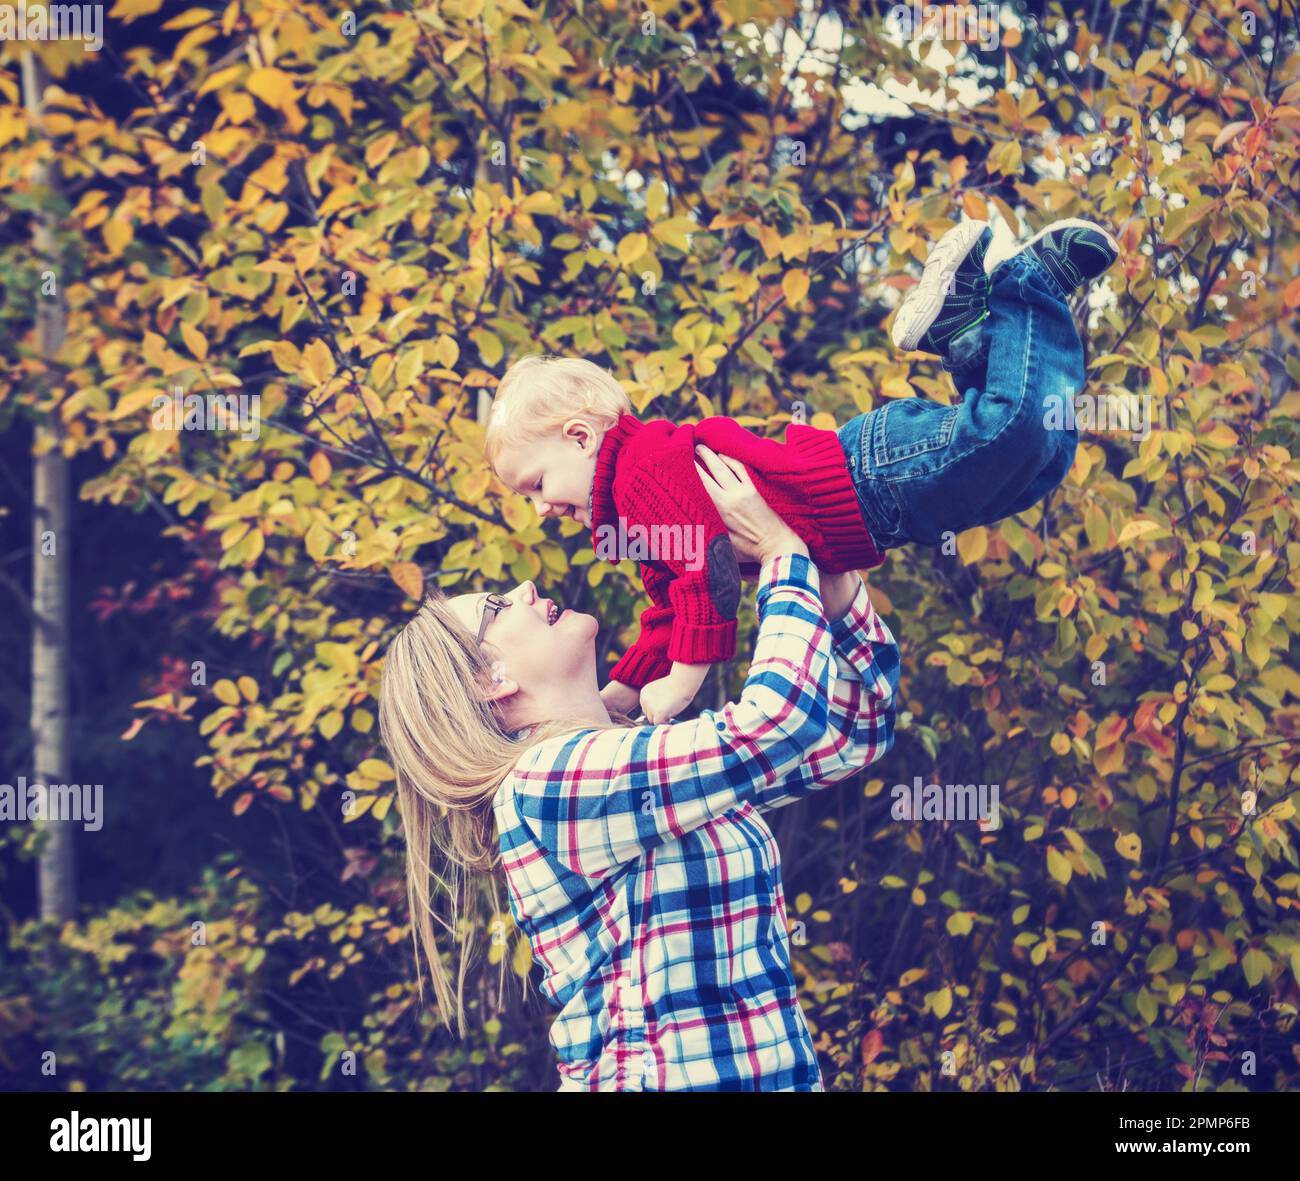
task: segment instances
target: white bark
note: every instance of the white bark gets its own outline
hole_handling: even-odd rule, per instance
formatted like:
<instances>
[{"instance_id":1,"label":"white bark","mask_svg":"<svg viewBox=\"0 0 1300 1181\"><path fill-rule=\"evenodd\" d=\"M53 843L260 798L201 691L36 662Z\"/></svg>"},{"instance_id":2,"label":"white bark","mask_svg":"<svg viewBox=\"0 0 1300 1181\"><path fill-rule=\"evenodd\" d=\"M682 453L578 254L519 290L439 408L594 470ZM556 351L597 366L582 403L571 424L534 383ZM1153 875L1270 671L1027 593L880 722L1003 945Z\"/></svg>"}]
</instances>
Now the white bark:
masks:
<instances>
[{"instance_id":1,"label":"white bark","mask_svg":"<svg viewBox=\"0 0 1300 1181\"><path fill-rule=\"evenodd\" d=\"M61 430L56 410L36 425L34 447L32 603L34 609L32 667L33 784L41 785L47 817L50 803L49 783L70 783L68 732L69 697L68 570L69 544L69 470L61 448ZM38 891L41 920L59 923L75 918L76 890L72 820L46 820L37 822L50 836L38 863ZM62 346L66 329L62 275L57 275L53 213L45 212L37 217L33 240L37 257L56 271L56 294L40 296L36 311L38 351L42 359L54 361ZM41 117L45 80L39 61L28 52L21 57L25 108L34 121ZM51 169L40 164L32 177L35 186L53 188L56 179Z\"/></svg>"}]
</instances>

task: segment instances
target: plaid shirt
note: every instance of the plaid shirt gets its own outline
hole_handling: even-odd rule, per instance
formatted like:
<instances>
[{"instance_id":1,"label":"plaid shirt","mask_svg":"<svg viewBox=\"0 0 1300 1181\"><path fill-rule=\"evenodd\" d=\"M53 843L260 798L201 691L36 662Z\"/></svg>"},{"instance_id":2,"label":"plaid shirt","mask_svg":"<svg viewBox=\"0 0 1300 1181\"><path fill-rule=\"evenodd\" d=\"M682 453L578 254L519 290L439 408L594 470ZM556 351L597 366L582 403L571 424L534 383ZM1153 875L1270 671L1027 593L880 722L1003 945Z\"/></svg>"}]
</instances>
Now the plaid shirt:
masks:
<instances>
[{"instance_id":1,"label":"plaid shirt","mask_svg":"<svg viewBox=\"0 0 1300 1181\"><path fill-rule=\"evenodd\" d=\"M534 745L495 794L494 808L512 914L544 969L542 990L560 1010L550 1030L565 1090L823 1090L819 1068L793 977L778 848L762 814L843 780L884 755L892 745L899 663L896 641L874 611L864 585L841 621L825 621L817 567L800 553L770 557L760 570L757 646L740 702L681 723L583 731Z\"/></svg>"}]
</instances>

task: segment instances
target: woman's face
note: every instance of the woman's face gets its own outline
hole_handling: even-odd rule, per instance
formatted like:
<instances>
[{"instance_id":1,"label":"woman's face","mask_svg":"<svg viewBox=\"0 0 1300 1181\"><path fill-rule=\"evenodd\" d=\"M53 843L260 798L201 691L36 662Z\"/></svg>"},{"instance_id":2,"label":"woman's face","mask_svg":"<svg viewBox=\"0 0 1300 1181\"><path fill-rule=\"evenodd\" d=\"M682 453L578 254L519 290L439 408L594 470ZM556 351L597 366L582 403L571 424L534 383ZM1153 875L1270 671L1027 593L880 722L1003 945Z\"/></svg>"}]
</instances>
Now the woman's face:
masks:
<instances>
[{"instance_id":1,"label":"woman's face","mask_svg":"<svg viewBox=\"0 0 1300 1181\"><path fill-rule=\"evenodd\" d=\"M518 685L520 697L545 699L586 678L595 683L595 640L599 624L593 615L569 611L541 596L531 580L501 593L512 605L494 613L489 607L489 621L482 641L488 658L504 663L504 676ZM487 591L453 597L449 605L473 636L478 634Z\"/></svg>"}]
</instances>

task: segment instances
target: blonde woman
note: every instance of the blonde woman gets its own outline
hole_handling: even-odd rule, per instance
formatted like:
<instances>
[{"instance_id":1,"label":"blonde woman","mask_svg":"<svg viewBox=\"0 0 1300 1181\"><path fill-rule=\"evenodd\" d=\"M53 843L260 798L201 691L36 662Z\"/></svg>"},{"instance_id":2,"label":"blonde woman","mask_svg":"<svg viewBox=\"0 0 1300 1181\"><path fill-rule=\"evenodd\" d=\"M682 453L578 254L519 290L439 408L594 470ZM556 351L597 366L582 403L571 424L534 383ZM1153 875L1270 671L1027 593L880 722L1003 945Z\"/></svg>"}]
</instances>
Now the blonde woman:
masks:
<instances>
[{"instance_id":1,"label":"blonde woman","mask_svg":"<svg viewBox=\"0 0 1300 1181\"><path fill-rule=\"evenodd\" d=\"M407 842L407 876L418 963L422 944L445 1023L453 1004L431 923L429 853L436 843L450 868L453 900L465 872L496 872L504 877L513 918L545 971L541 989L560 1010L550 1030L564 1090L824 1090L791 968L779 852L762 813L839 782L884 755L893 742L898 650L856 573L822 577L802 541L761 498L743 464L700 447L700 476L726 525L738 557L759 563L756 649L739 702L688 721L639 726L608 710L597 684L595 617L557 609L527 582L505 595L430 596L393 642L386 657L380 707L381 732L393 762ZM455 1000L458 1027L463 1030L463 956Z\"/></svg>"}]
</instances>

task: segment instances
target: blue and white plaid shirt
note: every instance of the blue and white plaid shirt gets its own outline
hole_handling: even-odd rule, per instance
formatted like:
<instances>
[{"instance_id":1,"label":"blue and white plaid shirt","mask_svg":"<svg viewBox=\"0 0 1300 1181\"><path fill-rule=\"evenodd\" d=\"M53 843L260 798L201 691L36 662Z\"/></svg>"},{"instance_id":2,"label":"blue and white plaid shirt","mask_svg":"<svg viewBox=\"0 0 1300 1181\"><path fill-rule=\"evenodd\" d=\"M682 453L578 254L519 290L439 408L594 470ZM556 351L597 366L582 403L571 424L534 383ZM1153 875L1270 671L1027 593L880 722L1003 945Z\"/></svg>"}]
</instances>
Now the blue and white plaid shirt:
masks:
<instances>
[{"instance_id":1,"label":"blue and white plaid shirt","mask_svg":"<svg viewBox=\"0 0 1300 1181\"><path fill-rule=\"evenodd\" d=\"M544 969L542 990L561 1009L550 1030L565 1090L823 1090L819 1067L793 977L778 848L761 813L833 785L882 757L892 745L899 667L897 643L872 606L864 584L843 619L826 623L817 567L800 553L771 557L759 570L757 647L740 702L681 723L586 731L536 744L496 792L494 807L512 914Z\"/></svg>"}]
</instances>

